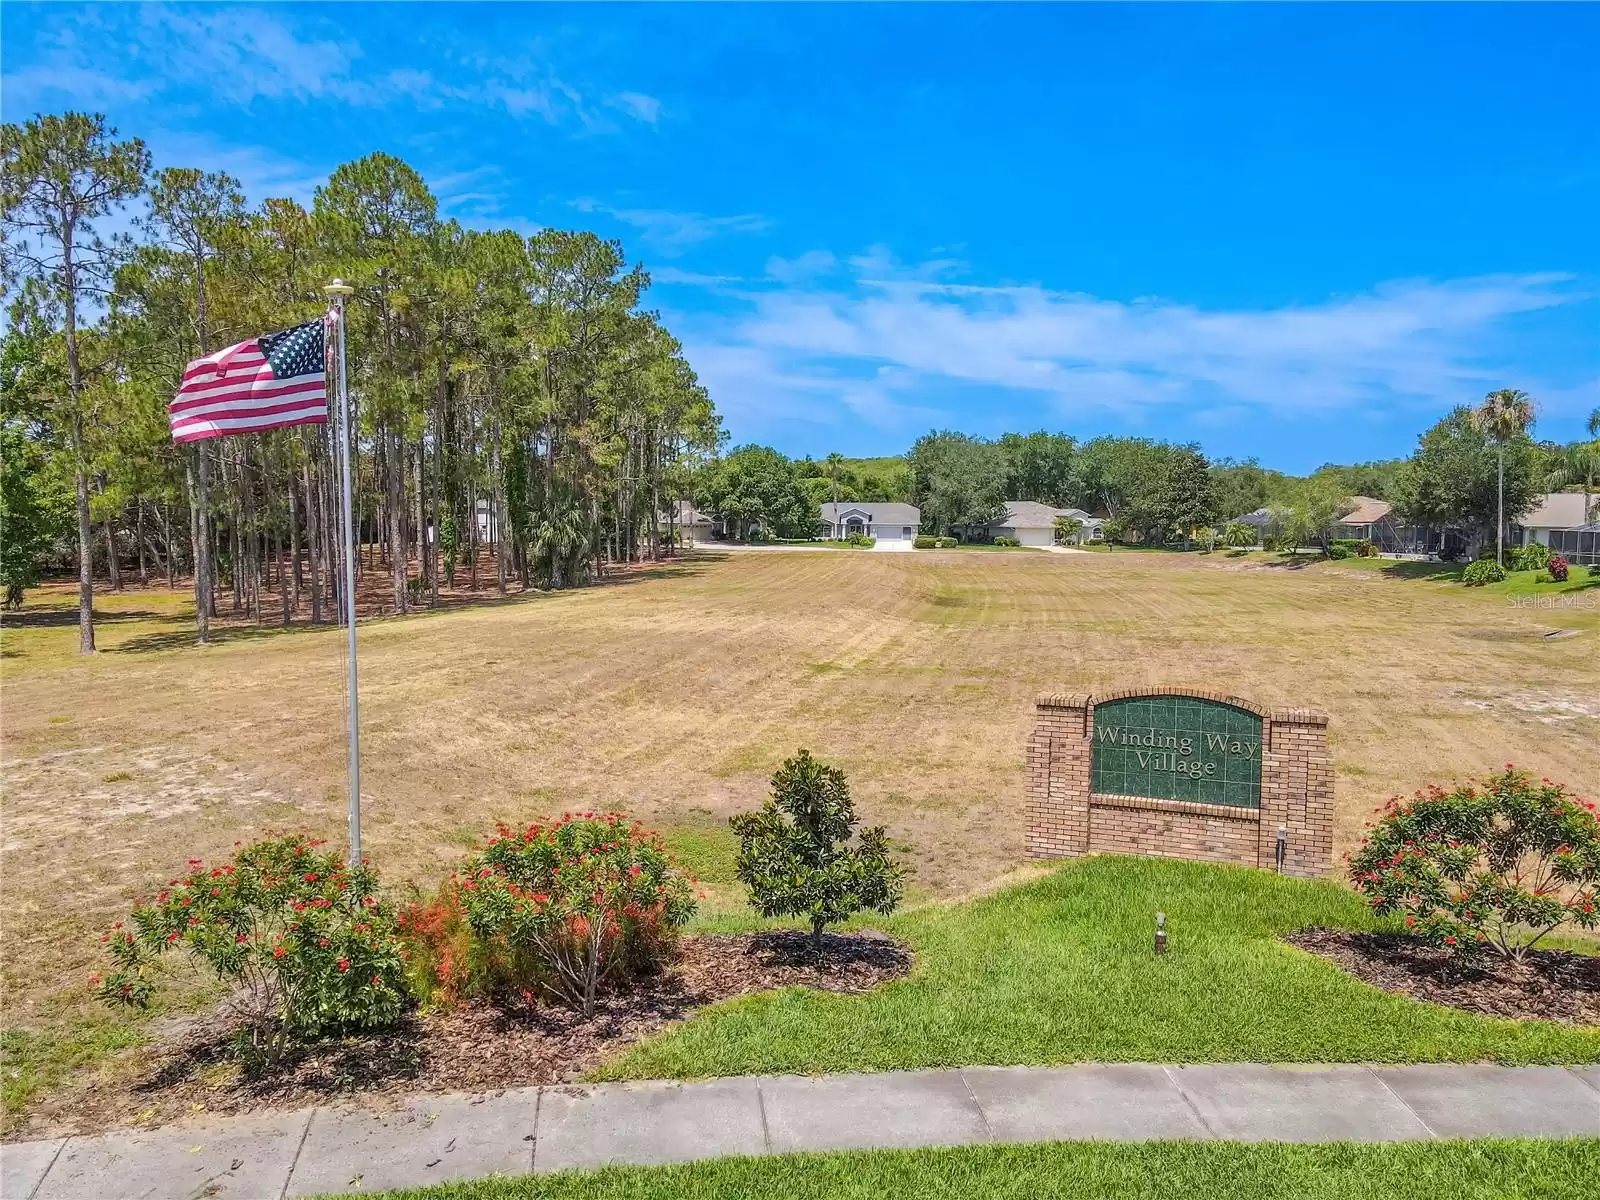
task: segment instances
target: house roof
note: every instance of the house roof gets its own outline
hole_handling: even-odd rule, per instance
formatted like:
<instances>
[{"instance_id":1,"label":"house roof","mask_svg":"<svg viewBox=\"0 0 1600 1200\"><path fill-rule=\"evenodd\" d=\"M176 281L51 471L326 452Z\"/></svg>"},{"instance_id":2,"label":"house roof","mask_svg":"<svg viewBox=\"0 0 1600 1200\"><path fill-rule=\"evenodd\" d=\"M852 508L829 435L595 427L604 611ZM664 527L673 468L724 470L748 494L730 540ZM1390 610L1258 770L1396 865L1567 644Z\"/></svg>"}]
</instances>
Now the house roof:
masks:
<instances>
[{"instance_id":1,"label":"house roof","mask_svg":"<svg viewBox=\"0 0 1600 1200\"><path fill-rule=\"evenodd\" d=\"M989 524L993 527L1018 528L1053 528L1056 518L1060 516L1072 516L1084 521L1089 515L1077 509L1063 509L1032 501L1008 501L1004 515Z\"/></svg>"},{"instance_id":2,"label":"house roof","mask_svg":"<svg viewBox=\"0 0 1600 1200\"><path fill-rule=\"evenodd\" d=\"M836 524L851 514L860 514L870 523L892 525L920 525L920 509L909 504L889 502L850 501L837 503L827 502L820 504L820 521L830 524Z\"/></svg>"},{"instance_id":3,"label":"house roof","mask_svg":"<svg viewBox=\"0 0 1600 1200\"><path fill-rule=\"evenodd\" d=\"M691 500L681 499L674 502L677 522L680 526L711 523L711 518L699 510Z\"/></svg>"},{"instance_id":4,"label":"house roof","mask_svg":"<svg viewBox=\"0 0 1600 1200\"><path fill-rule=\"evenodd\" d=\"M1525 528L1549 528L1564 529L1575 528L1583 524L1587 515L1583 508L1584 497L1582 493L1569 492L1546 494L1540 497L1530 511L1513 522ZM1596 498L1591 495L1591 505Z\"/></svg>"},{"instance_id":5,"label":"house roof","mask_svg":"<svg viewBox=\"0 0 1600 1200\"><path fill-rule=\"evenodd\" d=\"M1348 525L1373 524L1387 519L1392 514L1392 506L1388 501L1362 496L1350 496L1350 502L1355 506L1351 511L1340 518L1338 523Z\"/></svg>"},{"instance_id":6,"label":"house roof","mask_svg":"<svg viewBox=\"0 0 1600 1200\"><path fill-rule=\"evenodd\" d=\"M1008 501L1004 515L990 523L990 528L1053 528L1055 520L1060 517L1069 517L1077 519L1086 525L1105 520L1093 516L1086 511L1075 507L1057 508L1040 502L1026 501Z\"/></svg>"},{"instance_id":7,"label":"house roof","mask_svg":"<svg viewBox=\"0 0 1600 1200\"><path fill-rule=\"evenodd\" d=\"M1274 519L1270 508L1263 507L1233 518L1229 523L1245 524L1256 527L1262 527L1271 523Z\"/></svg>"}]
</instances>

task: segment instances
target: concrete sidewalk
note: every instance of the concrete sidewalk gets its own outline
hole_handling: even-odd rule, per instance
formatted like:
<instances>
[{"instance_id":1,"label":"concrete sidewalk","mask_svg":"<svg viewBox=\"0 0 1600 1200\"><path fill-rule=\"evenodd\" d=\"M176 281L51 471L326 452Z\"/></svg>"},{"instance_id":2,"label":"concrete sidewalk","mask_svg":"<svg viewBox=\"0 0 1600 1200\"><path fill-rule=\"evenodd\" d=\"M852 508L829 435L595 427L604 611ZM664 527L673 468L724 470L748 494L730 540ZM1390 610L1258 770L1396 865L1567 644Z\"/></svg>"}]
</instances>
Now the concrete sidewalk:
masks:
<instances>
[{"instance_id":1,"label":"concrete sidewalk","mask_svg":"<svg viewBox=\"0 0 1600 1200\"><path fill-rule=\"evenodd\" d=\"M1086 1064L1061 1068L975 1068L866 1075L744 1077L685 1084L669 1082L516 1089L485 1096L417 1096L389 1111L320 1108L0 1147L0 1196L7 1200L177 1200L216 1197L280 1200L326 1192L373 1191L491 1175L800 1151L1064 1140L1208 1139L1306 1141L1384 1141L1493 1136L1600 1136L1600 1066L1510 1068L1480 1065L1328 1066Z\"/></svg>"}]
</instances>

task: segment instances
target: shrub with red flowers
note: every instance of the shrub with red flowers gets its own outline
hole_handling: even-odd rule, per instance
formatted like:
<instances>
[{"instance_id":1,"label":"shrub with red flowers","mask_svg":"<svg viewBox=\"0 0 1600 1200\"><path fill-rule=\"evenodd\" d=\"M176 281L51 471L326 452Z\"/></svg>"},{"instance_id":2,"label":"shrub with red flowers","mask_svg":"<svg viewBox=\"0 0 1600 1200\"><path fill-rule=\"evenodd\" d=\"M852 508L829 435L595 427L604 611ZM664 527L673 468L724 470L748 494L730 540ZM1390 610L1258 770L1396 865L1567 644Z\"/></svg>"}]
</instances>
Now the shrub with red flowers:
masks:
<instances>
[{"instance_id":1,"label":"shrub with red flowers","mask_svg":"<svg viewBox=\"0 0 1600 1200\"><path fill-rule=\"evenodd\" d=\"M1547 567L1548 572L1553 582L1567 582L1569 572L1569 560L1563 554L1557 554L1550 557Z\"/></svg>"},{"instance_id":2,"label":"shrub with red flowers","mask_svg":"<svg viewBox=\"0 0 1600 1200\"><path fill-rule=\"evenodd\" d=\"M454 1009L470 997L487 991L496 964L482 952L482 946L471 936L459 880L447 880L431 899L419 900L403 907L397 917L398 932L407 950L407 972L412 988L424 1005L437 1010Z\"/></svg>"},{"instance_id":3,"label":"shrub with red flowers","mask_svg":"<svg viewBox=\"0 0 1600 1200\"><path fill-rule=\"evenodd\" d=\"M392 914L376 894L378 877L365 863L350 867L338 856L320 850L322 843L291 835L245 846L227 863L208 867L193 857L184 876L170 881L153 902L140 904L103 937L115 966L100 982L99 996L108 1003L144 1007L151 1001L166 952L177 950L214 975L228 991L227 1003L240 1018L249 1049L268 1058L279 1056L291 1037L309 1038L349 1029L381 1027L393 1023L400 1014L407 986Z\"/></svg>"},{"instance_id":4,"label":"shrub with red flowers","mask_svg":"<svg viewBox=\"0 0 1600 1200\"><path fill-rule=\"evenodd\" d=\"M1379 915L1402 914L1408 927L1425 940L1469 962L1492 952L1516 961L1548 934L1569 924L1593 929L1600 924L1600 826L1594 804L1569 794L1563 786L1535 780L1508 765L1503 773L1448 791L1435 786L1406 799L1396 797L1378 810L1382 814L1351 864L1352 880Z\"/></svg>"},{"instance_id":5,"label":"shrub with red flowers","mask_svg":"<svg viewBox=\"0 0 1600 1200\"><path fill-rule=\"evenodd\" d=\"M591 1015L600 990L610 983L655 969L671 951L677 931L695 911L694 882L676 869L659 838L621 815L585 813L515 832L504 825L457 877L469 924L487 953L507 965L513 984L546 993Z\"/></svg>"}]
</instances>

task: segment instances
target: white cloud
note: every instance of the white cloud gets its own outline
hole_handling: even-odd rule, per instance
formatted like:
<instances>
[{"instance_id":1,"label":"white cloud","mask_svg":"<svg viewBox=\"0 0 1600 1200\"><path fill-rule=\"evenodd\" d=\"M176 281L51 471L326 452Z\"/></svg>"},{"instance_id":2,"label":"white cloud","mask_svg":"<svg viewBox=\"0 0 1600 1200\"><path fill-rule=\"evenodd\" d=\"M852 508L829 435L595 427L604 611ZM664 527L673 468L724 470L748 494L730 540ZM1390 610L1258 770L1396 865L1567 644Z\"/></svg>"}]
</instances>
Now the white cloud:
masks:
<instances>
[{"instance_id":1,"label":"white cloud","mask_svg":"<svg viewBox=\"0 0 1600 1200\"><path fill-rule=\"evenodd\" d=\"M316 188L326 182L331 165L308 163L262 147L243 145L225 145L208 136L159 132L148 141L154 168L186 166L228 174L237 179L248 202L258 204L266 198L287 197L309 207Z\"/></svg>"},{"instance_id":2,"label":"white cloud","mask_svg":"<svg viewBox=\"0 0 1600 1200\"><path fill-rule=\"evenodd\" d=\"M765 268L766 273L771 279L783 282L796 282L831 272L838 265L835 256L830 252L823 250L813 250L791 259L773 256L768 259Z\"/></svg>"},{"instance_id":3,"label":"white cloud","mask_svg":"<svg viewBox=\"0 0 1600 1200\"><path fill-rule=\"evenodd\" d=\"M629 91L619 93L609 98L607 102L614 107L618 108L636 119L653 126L657 123L661 108L661 101L655 97L643 93Z\"/></svg>"},{"instance_id":4,"label":"white cloud","mask_svg":"<svg viewBox=\"0 0 1600 1200\"><path fill-rule=\"evenodd\" d=\"M589 132L614 132L617 126L597 112L599 102L556 76L548 63L525 57L456 61L460 82L450 82L429 69L384 64L365 58L358 40L344 33L318 33L327 25L289 10L231 7L211 10L172 5L150 5L137 9L87 10L70 25L60 24L26 54L27 64L9 69L4 77L6 112L66 103L93 109L182 89L197 89L224 103L247 106L257 99L335 102L364 107L403 105L435 110L449 105L500 109L517 119L539 119L553 125L573 120ZM653 126L661 110L660 100L636 90L610 94L603 103ZM8 66L25 55L8 46Z\"/></svg>"},{"instance_id":5,"label":"white cloud","mask_svg":"<svg viewBox=\"0 0 1600 1200\"><path fill-rule=\"evenodd\" d=\"M841 403L872 425L897 429L974 396L989 397L989 408L1052 409L1060 415L1109 410L1128 416L1181 404L1189 416L1205 411L1308 413L1459 402L1504 381L1505 362L1495 358L1501 324L1507 317L1586 299L1564 275L1546 274L1390 282L1366 293L1274 309L1209 310L1158 299L1125 302L1031 286L989 287L940 281L958 265L948 261L906 268L879 251L854 258L854 281L821 287L779 259L772 278L802 280L792 286L744 291L745 312L716 324L701 323L691 340L707 360L693 360L719 401L733 409L776 402L783 411L815 409L815 420L831 422Z\"/></svg>"},{"instance_id":6,"label":"white cloud","mask_svg":"<svg viewBox=\"0 0 1600 1200\"><path fill-rule=\"evenodd\" d=\"M82 109L104 110L118 103L144 98L155 90L155 83L120 78L90 67L62 61L55 61L4 74L3 86L7 114L20 116L49 108L53 97L69 98L71 103Z\"/></svg>"},{"instance_id":7,"label":"white cloud","mask_svg":"<svg viewBox=\"0 0 1600 1200\"><path fill-rule=\"evenodd\" d=\"M711 216L694 212L677 212L663 209L617 208L589 198L581 198L572 202L573 207L584 213L602 213L640 230L643 241L662 256L674 257L690 247L725 233L745 234L760 233L770 228L771 222L756 214L741 214L729 216Z\"/></svg>"},{"instance_id":8,"label":"white cloud","mask_svg":"<svg viewBox=\"0 0 1600 1200\"><path fill-rule=\"evenodd\" d=\"M682 270L671 266L651 268L650 273L653 283L712 288L724 287L744 282L743 277L706 274Z\"/></svg>"},{"instance_id":9,"label":"white cloud","mask_svg":"<svg viewBox=\"0 0 1600 1200\"><path fill-rule=\"evenodd\" d=\"M221 96L243 104L258 96L312 98L349 92L352 52L335 41L297 36L285 23L263 11L231 8L212 12L157 6L141 9L146 54L157 57L163 74L190 79L207 79Z\"/></svg>"}]
</instances>

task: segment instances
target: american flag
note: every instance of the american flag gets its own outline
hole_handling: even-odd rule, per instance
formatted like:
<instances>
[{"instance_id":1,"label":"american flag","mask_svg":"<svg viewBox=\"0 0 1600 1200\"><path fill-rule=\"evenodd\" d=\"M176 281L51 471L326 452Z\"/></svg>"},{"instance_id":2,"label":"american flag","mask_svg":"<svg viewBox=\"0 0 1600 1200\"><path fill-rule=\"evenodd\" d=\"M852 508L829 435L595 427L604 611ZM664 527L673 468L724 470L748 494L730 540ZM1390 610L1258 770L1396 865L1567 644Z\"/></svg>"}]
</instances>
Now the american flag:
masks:
<instances>
[{"instance_id":1,"label":"american flag","mask_svg":"<svg viewBox=\"0 0 1600 1200\"><path fill-rule=\"evenodd\" d=\"M178 394L168 404L173 441L182 443L231 434L251 433L297 425L326 423L327 411L324 320L320 318L295 327L242 342L188 363Z\"/></svg>"}]
</instances>

